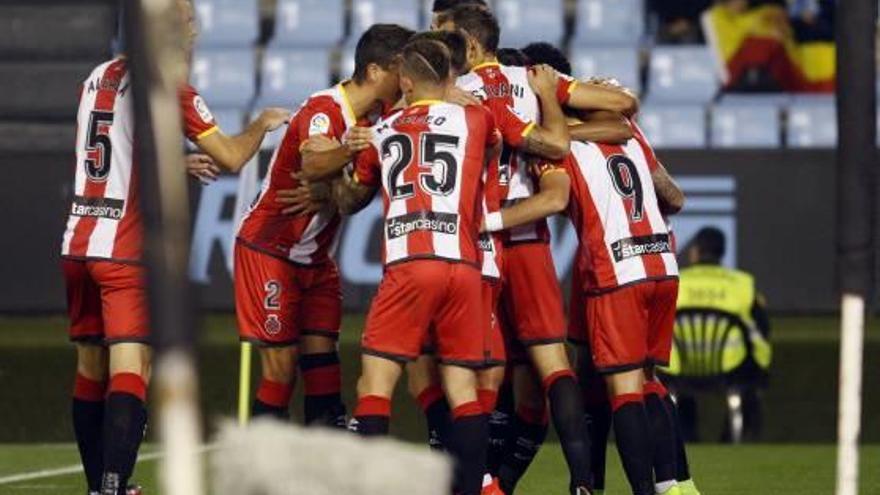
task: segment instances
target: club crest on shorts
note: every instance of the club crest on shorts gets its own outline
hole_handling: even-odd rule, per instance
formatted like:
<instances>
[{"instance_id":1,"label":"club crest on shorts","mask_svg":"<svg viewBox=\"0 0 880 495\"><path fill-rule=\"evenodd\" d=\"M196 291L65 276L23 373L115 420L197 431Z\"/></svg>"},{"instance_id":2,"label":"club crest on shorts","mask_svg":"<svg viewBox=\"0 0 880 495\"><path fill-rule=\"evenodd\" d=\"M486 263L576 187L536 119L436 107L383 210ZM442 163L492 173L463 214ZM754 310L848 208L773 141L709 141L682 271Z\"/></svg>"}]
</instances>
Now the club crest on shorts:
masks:
<instances>
[{"instance_id":1,"label":"club crest on shorts","mask_svg":"<svg viewBox=\"0 0 880 495\"><path fill-rule=\"evenodd\" d=\"M264 329L268 335L278 335L281 331L281 323L277 315L273 314L269 314L264 324Z\"/></svg>"},{"instance_id":2,"label":"club crest on shorts","mask_svg":"<svg viewBox=\"0 0 880 495\"><path fill-rule=\"evenodd\" d=\"M330 129L330 119L328 115L323 113L319 113L312 116L310 121L309 130L309 135L326 134Z\"/></svg>"}]
</instances>

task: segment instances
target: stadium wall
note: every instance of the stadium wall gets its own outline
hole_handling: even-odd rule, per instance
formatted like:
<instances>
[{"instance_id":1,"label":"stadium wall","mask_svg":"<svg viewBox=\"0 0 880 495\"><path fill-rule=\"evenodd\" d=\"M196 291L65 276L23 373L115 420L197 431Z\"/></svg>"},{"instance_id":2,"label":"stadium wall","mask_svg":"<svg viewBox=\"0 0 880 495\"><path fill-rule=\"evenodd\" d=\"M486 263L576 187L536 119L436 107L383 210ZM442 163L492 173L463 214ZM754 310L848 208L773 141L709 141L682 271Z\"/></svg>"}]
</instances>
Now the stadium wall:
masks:
<instances>
[{"instance_id":1,"label":"stadium wall","mask_svg":"<svg viewBox=\"0 0 880 495\"><path fill-rule=\"evenodd\" d=\"M725 262L753 271L774 312L828 312L838 307L834 291L834 151L755 150L731 151L664 151L661 157L688 193L688 207L673 223L680 251L696 230L705 225L716 225L729 234L731 247ZM2 273L0 280L0 311L9 313L62 311L65 303L59 263L59 246L70 195L72 154L44 153L18 153L0 157L6 171L0 242ZM232 300L227 256L231 248L236 184L235 177L225 177L208 188L192 184L194 235L191 277L201 284L204 307L214 310L232 310ZM346 309L353 311L365 311L382 271L379 262L379 207L375 203L358 222L347 223L340 242L339 263L345 282ZM558 274L567 280L576 239L565 219L554 221L554 251Z\"/></svg>"}]
</instances>

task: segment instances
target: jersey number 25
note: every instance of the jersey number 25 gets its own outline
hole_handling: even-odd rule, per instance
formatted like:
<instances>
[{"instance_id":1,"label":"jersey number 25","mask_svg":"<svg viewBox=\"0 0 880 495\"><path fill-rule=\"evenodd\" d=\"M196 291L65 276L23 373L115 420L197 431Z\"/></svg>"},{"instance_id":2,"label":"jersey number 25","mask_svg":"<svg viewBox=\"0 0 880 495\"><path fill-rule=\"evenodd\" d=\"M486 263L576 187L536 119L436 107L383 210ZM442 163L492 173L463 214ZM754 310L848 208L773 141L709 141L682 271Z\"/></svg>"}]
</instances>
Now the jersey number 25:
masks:
<instances>
[{"instance_id":1,"label":"jersey number 25","mask_svg":"<svg viewBox=\"0 0 880 495\"><path fill-rule=\"evenodd\" d=\"M419 186L426 192L430 194L444 196L451 194L454 190L459 167L455 155L449 151L457 149L460 140L458 136L432 133L422 133L420 140ZM389 169L388 176L389 194L392 200L412 197L415 193L415 187L413 183L401 180L401 176L413 161L414 153L413 142L409 136L404 134L396 134L383 141L381 147L382 157L396 156L395 160Z\"/></svg>"}]
</instances>

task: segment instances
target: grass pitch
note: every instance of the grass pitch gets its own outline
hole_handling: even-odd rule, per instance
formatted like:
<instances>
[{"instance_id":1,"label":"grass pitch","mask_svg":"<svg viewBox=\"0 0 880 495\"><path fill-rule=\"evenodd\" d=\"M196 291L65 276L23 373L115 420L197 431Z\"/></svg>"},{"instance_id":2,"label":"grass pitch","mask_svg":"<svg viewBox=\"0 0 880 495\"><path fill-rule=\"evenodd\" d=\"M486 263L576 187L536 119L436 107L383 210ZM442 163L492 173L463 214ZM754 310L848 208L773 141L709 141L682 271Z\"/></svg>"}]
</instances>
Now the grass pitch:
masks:
<instances>
[{"instance_id":1,"label":"grass pitch","mask_svg":"<svg viewBox=\"0 0 880 495\"><path fill-rule=\"evenodd\" d=\"M747 494L776 495L831 495L834 487L835 448L830 445L835 436L838 344L837 319L826 317L773 319L775 352L770 386L766 395L765 438L775 444L732 447L700 443L689 447L693 473L704 495ZM60 317L0 317L0 494L85 494L85 490L69 420L69 397L74 361L73 352L66 340L65 319ZM235 415L238 357L234 320L229 314L206 317L200 352L201 397L208 432L216 417ZM880 407L880 391L869 377L880 376L880 323L871 319L866 337L863 438L869 445L862 450L862 494L880 494ZM559 446L551 442L542 451L516 493L527 495L552 495L565 493L567 474ZM340 348L343 364L346 403L354 404L353 383L359 372L358 341L364 318L351 315L345 319ZM409 441L424 442L423 417L401 386L394 407L392 434ZM720 398L708 398L701 410L703 439L712 442L720 428ZM609 447L608 495L624 495L628 492L613 445ZM154 458L139 463L135 477L151 494L157 494ZM68 474L36 477L35 472L61 469ZM35 477L15 482L3 481L9 477L29 473ZM149 456L155 451L150 444L141 451ZM294 413L299 412L301 402L295 398Z\"/></svg>"},{"instance_id":2,"label":"grass pitch","mask_svg":"<svg viewBox=\"0 0 880 495\"><path fill-rule=\"evenodd\" d=\"M694 477L704 495L732 495L751 494L774 495L828 495L833 493L834 450L832 446L780 445L723 446L715 445L695 445L689 449ZM78 459L75 446L71 444L21 445L0 444L0 494L52 495L86 493L83 479L80 473L39 478L4 485L1 479L10 475L42 470L76 466ZM560 495L565 493L568 481L562 454L558 444L548 444L541 452L516 493L520 495ZM860 493L866 495L880 493L880 446L862 448L862 484ZM609 448L609 475L606 493L610 495L624 495L629 492L612 444ZM138 463L134 478L143 485L147 494L157 494L155 459ZM153 452L148 445L143 452Z\"/></svg>"}]
</instances>

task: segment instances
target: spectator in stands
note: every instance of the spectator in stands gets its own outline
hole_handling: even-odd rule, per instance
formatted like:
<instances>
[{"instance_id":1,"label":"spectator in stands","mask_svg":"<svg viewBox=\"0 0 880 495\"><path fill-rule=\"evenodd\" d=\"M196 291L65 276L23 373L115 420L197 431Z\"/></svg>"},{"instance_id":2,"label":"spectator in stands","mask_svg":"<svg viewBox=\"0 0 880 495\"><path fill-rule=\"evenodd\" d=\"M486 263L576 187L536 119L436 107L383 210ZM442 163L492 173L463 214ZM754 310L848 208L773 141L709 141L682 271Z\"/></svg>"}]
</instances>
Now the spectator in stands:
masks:
<instances>
[{"instance_id":1,"label":"spectator in stands","mask_svg":"<svg viewBox=\"0 0 880 495\"><path fill-rule=\"evenodd\" d=\"M836 7L836 0L789 0L789 12L798 42L823 41L834 41L834 15Z\"/></svg>"},{"instance_id":2,"label":"spectator in stands","mask_svg":"<svg viewBox=\"0 0 880 495\"><path fill-rule=\"evenodd\" d=\"M825 43L799 44L795 37L795 30L788 16L787 4L782 0L719 0L703 14L702 23L706 37L718 60L722 81L726 90L745 92L830 92L834 90L835 65L833 44Z\"/></svg>"},{"instance_id":3,"label":"spectator in stands","mask_svg":"<svg viewBox=\"0 0 880 495\"><path fill-rule=\"evenodd\" d=\"M704 38L700 22L700 14L713 4L713 0L678 0L674 1L664 0L649 0L649 11L657 18L657 42L668 44L687 44L702 43Z\"/></svg>"}]
</instances>

